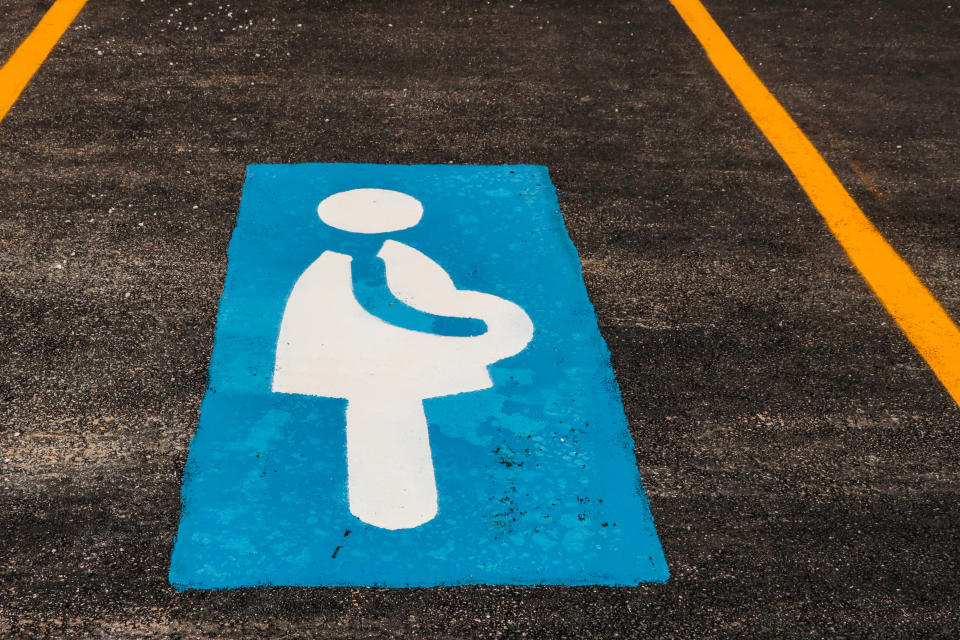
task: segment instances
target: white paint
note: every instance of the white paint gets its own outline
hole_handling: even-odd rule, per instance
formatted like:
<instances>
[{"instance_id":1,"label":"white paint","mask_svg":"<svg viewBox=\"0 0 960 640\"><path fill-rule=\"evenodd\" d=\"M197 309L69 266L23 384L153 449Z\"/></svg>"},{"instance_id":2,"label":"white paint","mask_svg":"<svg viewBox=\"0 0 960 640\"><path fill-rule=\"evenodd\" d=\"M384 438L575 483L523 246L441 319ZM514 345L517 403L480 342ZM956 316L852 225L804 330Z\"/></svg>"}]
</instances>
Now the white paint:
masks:
<instances>
[{"instance_id":1,"label":"white paint","mask_svg":"<svg viewBox=\"0 0 960 640\"><path fill-rule=\"evenodd\" d=\"M346 414L348 494L351 513L361 520L379 527L393 530L414 527L429 521L437 514L438 500L427 425L422 400L408 397L392 397L369 394L349 399Z\"/></svg>"},{"instance_id":2,"label":"white paint","mask_svg":"<svg viewBox=\"0 0 960 640\"><path fill-rule=\"evenodd\" d=\"M421 219L423 212L422 204L410 195L400 192L381 189L365 188L336 193L321 201L317 209L320 219L330 226L347 231L359 233L383 233L405 229L416 225Z\"/></svg>"},{"instance_id":3,"label":"white paint","mask_svg":"<svg viewBox=\"0 0 960 640\"><path fill-rule=\"evenodd\" d=\"M278 340L273 383L273 391L346 399L348 488L351 513L367 523L387 529L419 527L437 514L437 492L422 399L490 388L493 384L486 366L522 351L533 337L533 325L527 314L516 304L491 294L457 289L447 272L429 257L405 244L387 239L377 255L385 262L388 287L397 298L418 310L437 315L481 319L488 325L485 334L469 337L443 336L396 327L368 313L354 298L350 256L326 250L299 278L287 302ZM354 231L362 218L365 229L382 228L389 216L374 213L372 204L352 223ZM339 224L345 224L343 215L329 216ZM408 215L412 209L394 216L398 220ZM405 202L400 198L391 198L389 202Z\"/></svg>"}]
</instances>

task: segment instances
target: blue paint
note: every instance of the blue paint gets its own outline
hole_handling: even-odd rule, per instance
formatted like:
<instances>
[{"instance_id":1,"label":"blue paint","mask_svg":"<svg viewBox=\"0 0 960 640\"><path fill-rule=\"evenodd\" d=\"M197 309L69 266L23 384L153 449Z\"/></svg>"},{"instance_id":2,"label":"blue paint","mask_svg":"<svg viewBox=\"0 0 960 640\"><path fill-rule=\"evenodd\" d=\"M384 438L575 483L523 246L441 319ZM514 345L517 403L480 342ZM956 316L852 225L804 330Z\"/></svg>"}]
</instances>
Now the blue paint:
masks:
<instances>
[{"instance_id":1,"label":"blue paint","mask_svg":"<svg viewBox=\"0 0 960 640\"><path fill-rule=\"evenodd\" d=\"M335 585L418 586L469 584L629 585L667 580L668 571L638 472L617 385L582 279L577 254L565 231L556 196L546 168L537 166L426 166L309 164L250 165L229 253L229 267L220 307L208 387L184 476L182 518L171 561L170 582L179 589L214 589L261 585L331 586ZM444 267L459 288L491 293L519 304L535 323L535 337L523 352L490 366L493 389L425 400L439 499L439 513L432 521L413 529L390 531L364 524L347 511L343 400L271 392L274 351L285 302L297 278L325 249L370 257L387 237L415 247ZM366 186L406 192L423 202L425 216L417 226L391 234L364 236L335 230L317 219L316 204L333 193Z\"/></svg>"}]
</instances>

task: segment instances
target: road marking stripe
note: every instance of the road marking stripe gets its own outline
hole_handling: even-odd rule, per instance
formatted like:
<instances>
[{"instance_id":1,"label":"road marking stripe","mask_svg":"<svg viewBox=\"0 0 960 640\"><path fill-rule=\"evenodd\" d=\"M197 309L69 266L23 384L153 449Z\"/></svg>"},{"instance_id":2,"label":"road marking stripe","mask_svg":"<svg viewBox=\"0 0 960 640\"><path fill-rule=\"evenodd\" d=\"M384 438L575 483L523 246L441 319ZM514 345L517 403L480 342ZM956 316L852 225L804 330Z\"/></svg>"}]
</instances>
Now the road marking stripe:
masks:
<instances>
[{"instance_id":1,"label":"road marking stripe","mask_svg":"<svg viewBox=\"0 0 960 640\"><path fill-rule=\"evenodd\" d=\"M0 69L0 120L1 122L41 65L88 0L57 0L30 34Z\"/></svg>"},{"instance_id":2,"label":"road marking stripe","mask_svg":"<svg viewBox=\"0 0 960 640\"><path fill-rule=\"evenodd\" d=\"M932 369L955 402L960 406L960 330L943 308L860 209L813 145L777 100L767 89L713 19L699 0L669 0L702 45L711 61L754 121L786 163L845 251L887 310Z\"/></svg>"}]
</instances>

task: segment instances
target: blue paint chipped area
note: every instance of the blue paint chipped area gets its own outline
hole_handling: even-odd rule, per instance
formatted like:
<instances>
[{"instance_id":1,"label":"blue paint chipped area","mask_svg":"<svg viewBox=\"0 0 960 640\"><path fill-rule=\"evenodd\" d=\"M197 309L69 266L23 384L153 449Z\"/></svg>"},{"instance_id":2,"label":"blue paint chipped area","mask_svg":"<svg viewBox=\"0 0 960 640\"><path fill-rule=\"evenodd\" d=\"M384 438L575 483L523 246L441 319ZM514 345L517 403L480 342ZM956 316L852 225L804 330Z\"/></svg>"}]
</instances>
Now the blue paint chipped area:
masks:
<instances>
[{"instance_id":1,"label":"blue paint chipped area","mask_svg":"<svg viewBox=\"0 0 960 640\"><path fill-rule=\"evenodd\" d=\"M668 571L640 479L615 377L582 280L577 254L567 235L547 169L539 166L426 166L307 164L250 166L229 254L229 268L221 302L207 392L185 472L181 521L171 563L170 582L179 589L218 589L260 585L401 587L473 584L631 585L667 581ZM299 275L324 249L370 257L387 237L421 250L445 268L459 288L493 293L521 305L534 321L535 335L525 351L491 366L493 389L425 400L439 498L438 517L415 529L389 531L367 525L348 513L344 425L345 400L270 392L275 343L286 299ZM424 219L414 228L377 236L350 234L327 227L316 217L316 204L332 193L366 186L403 191L423 202ZM411 316L396 323L428 322L410 328L470 336L478 327ZM379 288L375 278L357 270L358 298L364 299L363 287ZM394 311L375 309L377 294L368 295L368 310L382 317Z\"/></svg>"}]
</instances>

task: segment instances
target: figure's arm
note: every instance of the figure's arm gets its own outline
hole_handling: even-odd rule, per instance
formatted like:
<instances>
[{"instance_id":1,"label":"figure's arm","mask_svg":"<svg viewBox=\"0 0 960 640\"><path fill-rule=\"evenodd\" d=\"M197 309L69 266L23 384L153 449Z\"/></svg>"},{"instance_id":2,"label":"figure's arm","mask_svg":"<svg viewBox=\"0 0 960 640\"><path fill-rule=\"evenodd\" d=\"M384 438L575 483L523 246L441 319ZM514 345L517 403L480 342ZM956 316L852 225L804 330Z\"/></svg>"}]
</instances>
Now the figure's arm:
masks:
<instances>
[{"instance_id":1,"label":"figure's arm","mask_svg":"<svg viewBox=\"0 0 960 640\"><path fill-rule=\"evenodd\" d=\"M492 362L519 353L533 337L534 327L530 317L518 304L493 294L465 289L458 289L446 271L428 256L409 246L393 240L386 240L377 255L385 262L388 287L396 297L408 305L423 312L446 316L482 319L486 326L486 332L471 342L472 348Z\"/></svg>"},{"instance_id":2,"label":"figure's arm","mask_svg":"<svg viewBox=\"0 0 960 640\"><path fill-rule=\"evenodd\" d=\"M416 308L397 298L387 285L386 264L382 255L378 254L379 259L371 260L355 259L353 263L354 295L362 307L371 314L389 324L407 329L439 335L460 337L477 336L486 332L486 325L481 319L438 313L432 313ZM453 289L453 283L439 265L435 266Z\"/></svg>"}]
</instances>

